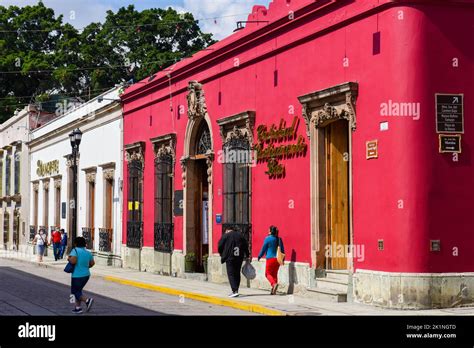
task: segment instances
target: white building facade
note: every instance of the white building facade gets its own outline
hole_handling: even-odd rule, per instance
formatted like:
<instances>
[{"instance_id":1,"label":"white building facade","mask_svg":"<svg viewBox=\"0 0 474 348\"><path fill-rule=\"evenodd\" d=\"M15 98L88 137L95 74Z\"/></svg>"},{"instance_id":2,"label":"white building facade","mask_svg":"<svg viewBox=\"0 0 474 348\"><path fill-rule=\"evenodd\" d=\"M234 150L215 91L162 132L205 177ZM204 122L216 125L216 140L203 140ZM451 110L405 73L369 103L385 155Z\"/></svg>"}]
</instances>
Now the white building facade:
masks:
<instances>
[{"instance_id":1,"label":"white building facade","mask_svg":"<svg viewBox=\"0 0 474 348\"><path fill-rule=\"evenodd\" d=\"M83 134L79 149L77 176L77 235L86 237L87 248L93 251L98 263L117 266L121 266L122 218L122 134L122 112L119 100L119 86L90 101L74 108L66 104L58 105L58 117L32 132L29 144L30 152L30 229L35 232L44 227L49 235L53 228L63 228L68 235L70 247L73 220L72 215L75 202L73 192L73 169L70 158L72 151L69 135L74 129L79 128Z\"/></svg>"},{"instance_id":2,"label":"white building facade","mask_svg":"<svg viewBox=\"0 0 474 348\"><path fill-rule=\"evenodd\" d=\"M27 107L25 108L0 125L0 240L4 249L9 250L13 250L26 251L29 238L29 226L28 222L29 212L29 153L27 145L30 133L29 120L30 113Z\"/></svg>"}]
</instances>

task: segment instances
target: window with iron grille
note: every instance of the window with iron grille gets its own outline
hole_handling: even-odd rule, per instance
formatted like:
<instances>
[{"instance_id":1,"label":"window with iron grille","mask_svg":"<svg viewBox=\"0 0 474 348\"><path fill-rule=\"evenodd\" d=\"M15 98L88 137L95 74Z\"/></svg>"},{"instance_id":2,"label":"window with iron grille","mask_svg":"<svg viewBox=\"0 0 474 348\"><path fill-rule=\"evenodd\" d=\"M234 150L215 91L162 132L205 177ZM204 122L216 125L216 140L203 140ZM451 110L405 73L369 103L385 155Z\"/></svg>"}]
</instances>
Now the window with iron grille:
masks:
<instances>
[{"instance_id":1,"label":"window with iron grille","mask_svg":"<svg viewBox=\"0 0 474 348\"><path fill-rule=\"evenodd\" d=\"M131 160L128 164L128 201L127 238L127 246L140 249L142 240L142 206L143 184L143 177L142 162L139 160Z\"/></svg>"},{"instance_id":2,"label":"window with iron grille","mask_svg":"<svg viewBox=\"0 0 474 348\"><path fill-rule=\"evenodd\" d=\"M232 225L238 227L239 225L250 225L249 211L250 205L249 179L250 171L249 162L246 154L250 154L250 145L247 139L234 139L227 142L224 146L224 150L225 162L223 168L223 180L224 184L223 197L224 201L223 222L224 225Z\"/></svg>"},{"instance_id":3,"label":"window with iron grille","mask_svg":"<svg viewBox=\"0 0 474 348\"><path fill-rule=\"evenodd\" d=\"M171 252L173 236L172 211L172 195L173 173L173 159L171 154L158 156L155 160L155 214L154 218L155 222L155 251Z\"/></svg>"}]
</instances>

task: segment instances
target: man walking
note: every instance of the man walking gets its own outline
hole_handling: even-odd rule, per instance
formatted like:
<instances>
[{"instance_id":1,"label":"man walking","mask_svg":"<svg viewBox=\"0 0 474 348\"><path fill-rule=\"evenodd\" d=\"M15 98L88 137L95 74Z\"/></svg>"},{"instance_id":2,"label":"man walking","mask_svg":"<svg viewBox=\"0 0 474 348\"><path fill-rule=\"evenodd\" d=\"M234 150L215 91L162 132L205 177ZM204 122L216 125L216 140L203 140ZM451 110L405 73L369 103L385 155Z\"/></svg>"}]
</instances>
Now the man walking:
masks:
<instances>
[{"instance_id":1,"label":"man walking","mask_svg":"<svg viewBox=\"0 0 474 348\"><path fill-rule=\"evenodd\" d=\"M51 237L53 246L53 252L56 262L59 258L60 254L61 238L61 235L57 228L52 233Z\"/></svg>"},{"instance_id":2,"label":"man walking","mask_svg":"<svg viewBox=\"0 0 474 348\"><path fill-rule=\"evenodd\" d=\"M239 295L238 291L240 285L241 277L240 273L242 265L244 259L249 257L249 247L247 242L241 232L230 229L227 229L218 244L218 250L221 257L221 264L226 263L227 273L232 292L228 297L238 297Z\"/></svg>"},{"instance_id":3,"label":"man walking","mask_svg":"<svg viewBox=\"0 0 474 348\"><path fill-rule=\"evenodd\" d=\"M60 250L60 254L59 258L62 259L63 259L65 251L66 251L68 239L67 234L66 234L64 229L62 229L60 230L61 234Z\"/></svg>"}]
</instances>

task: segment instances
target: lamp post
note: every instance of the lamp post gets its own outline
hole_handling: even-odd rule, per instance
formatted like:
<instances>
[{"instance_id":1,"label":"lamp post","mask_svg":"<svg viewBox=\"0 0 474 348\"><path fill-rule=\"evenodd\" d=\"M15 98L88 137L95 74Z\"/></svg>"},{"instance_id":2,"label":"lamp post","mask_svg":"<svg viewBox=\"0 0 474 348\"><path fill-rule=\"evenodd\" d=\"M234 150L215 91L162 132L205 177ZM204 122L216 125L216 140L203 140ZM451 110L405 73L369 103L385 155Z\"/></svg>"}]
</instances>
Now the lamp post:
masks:
<instances>
[{"instance_id":1,"label":"lamp post","mask_svg":"<svg viewBox=\"0 0 474 348\"><path fill-rule=\"evenodd\" d=\"M73 211L72 212L72 225L71 238L73 242L77 235L77 191L77 187L78 179L77 181L78 171L78 167L77 160L79 152L79 147L82 137L82 132L76 127L69 135L71 145L72 149L72 154L71 156L73 172L73 202L70 203L70 207Z\"/></svg>"}]
</instances>

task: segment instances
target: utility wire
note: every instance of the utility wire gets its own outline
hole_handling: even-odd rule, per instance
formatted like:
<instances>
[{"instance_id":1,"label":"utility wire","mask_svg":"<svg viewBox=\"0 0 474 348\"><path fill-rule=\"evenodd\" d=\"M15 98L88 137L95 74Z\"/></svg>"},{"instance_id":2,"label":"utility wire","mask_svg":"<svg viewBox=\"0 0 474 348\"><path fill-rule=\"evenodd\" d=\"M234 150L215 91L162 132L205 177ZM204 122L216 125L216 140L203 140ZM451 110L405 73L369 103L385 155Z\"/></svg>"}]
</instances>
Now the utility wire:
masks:
<instances>
[{"instance_id":1,"label":"utility wire","mask_svg":"<svg viewBox=\"0 0 474 348\"><path fill-rule=\"evenodd\" d=\"M212 20L216 21L218 19L248 15L248 13L243 13L241 14L235 14L223 16L203 18L191 20L169 21L161 21L157 23L151 24L150 23L144 24L127 25L119 26L111 26L106 28L112 29L123 28L137 28L153 26L166 25L173 25L185 23L190 23L195 22ZM18 28L17 30L0 30L0 33L15 33L42 32L48 32L50 33L55 32L66 31L69 29L56 28L58 29L22 29ZM82 31L88 27L83 27L81 28L76 28L77 31ZM103 26L105 24L99 23ZM90 24L95 24L94 22Z\"/></svg>"}]
</instances>

